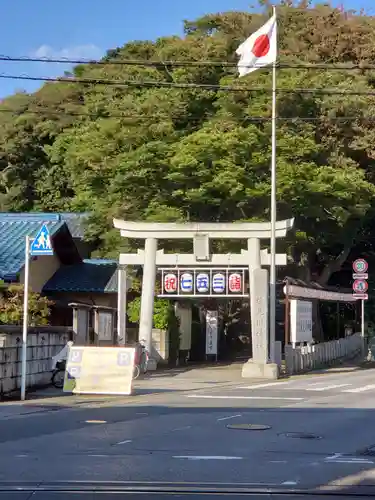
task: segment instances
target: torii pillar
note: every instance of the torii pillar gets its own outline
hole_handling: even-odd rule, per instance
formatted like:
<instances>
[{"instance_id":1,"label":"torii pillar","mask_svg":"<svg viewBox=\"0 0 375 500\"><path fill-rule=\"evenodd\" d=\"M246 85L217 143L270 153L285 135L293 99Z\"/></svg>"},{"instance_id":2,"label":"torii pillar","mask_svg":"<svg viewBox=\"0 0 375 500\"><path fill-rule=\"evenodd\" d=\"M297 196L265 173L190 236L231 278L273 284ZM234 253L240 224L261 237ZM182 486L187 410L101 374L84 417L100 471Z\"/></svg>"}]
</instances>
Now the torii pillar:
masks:
<instances>
[{"instance_id":1,"label":"torii pillar","mask_svg":"<svg viewBox=\"0 0 375 500\"><path fill-rule=\"evenodd\" d=\"M249 267L250 285L251 317L252 339L254 355L252 362L243 372L244 377L258 375L273 377L274 369L268 370L264 365L268 364L268 321L263 318L268 316L268 283L266 271L258 272L262 266L270 266L270 256L267 251L260 249L260 240L269 240L271 236L271 223L160 223L138 222L114 219L114 227L120 230L122 237L145 240L144 250L129 254L120 254L120 266L137 265L143 265L143 273L140 320L139 339L144 340L148 351L152 356L152 337L154 298L156 271L157 266L221 266L225 267L242 265ZM242 250L240 254L210 254L209 242L216 239L239 240L247 239L247 250ZM194 240L194 254L164 254L163 250L157 250L158 240ZM276 238L285 237L288 230L293 227L294 218L276 222ZM278 254L276 258L276 265L286 265L286 254ZM125 332L118 331L118 336L125 338ZM149 369L153 368L152 360Z\"/></svg>"}]
</instances>

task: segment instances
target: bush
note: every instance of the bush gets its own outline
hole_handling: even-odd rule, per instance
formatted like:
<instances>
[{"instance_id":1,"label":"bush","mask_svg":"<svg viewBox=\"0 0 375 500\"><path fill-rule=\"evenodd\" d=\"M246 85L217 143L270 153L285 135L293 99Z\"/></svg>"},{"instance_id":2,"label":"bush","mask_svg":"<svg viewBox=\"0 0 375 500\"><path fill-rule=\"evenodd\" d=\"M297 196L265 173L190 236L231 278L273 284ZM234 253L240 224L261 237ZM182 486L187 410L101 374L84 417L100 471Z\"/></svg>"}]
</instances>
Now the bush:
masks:
<instances>
[{"instance_id":1,"label":"bush","mask_svg":"<svg viewBox=\"0 0 375 500\"><path fill-rule=\"evenodd\" d=\"M6 286L2 283L0 287L0 324L11 325L21 325L23 320L24 286L20 284L13 284ZM47 325L50 314L50 308L53 304L53 302L37 293L29 291L28 316L28 326L36 326Z\"/></svg>"}]
</instances>

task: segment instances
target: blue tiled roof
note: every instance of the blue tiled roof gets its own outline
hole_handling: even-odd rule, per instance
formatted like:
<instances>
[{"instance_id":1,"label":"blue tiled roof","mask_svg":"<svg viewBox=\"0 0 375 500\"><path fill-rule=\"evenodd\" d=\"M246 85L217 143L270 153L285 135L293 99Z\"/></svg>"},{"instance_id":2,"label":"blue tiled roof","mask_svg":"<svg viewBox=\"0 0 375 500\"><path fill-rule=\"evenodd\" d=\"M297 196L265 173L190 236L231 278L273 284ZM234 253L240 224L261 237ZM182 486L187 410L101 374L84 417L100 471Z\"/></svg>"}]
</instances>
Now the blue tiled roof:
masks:
<instances>
[{"instance_id":1,"label":"blue tiled roof","mask_svg":"<svg viewBox=\"0 0 375 500\"><path fill-rule=\"evenodd\" d=\"M45 213L32 212L28 213L0 213L0 222L5 221L22 221L37 220L43 222L50 220L58 220L66 223L73 238L83 238L84 234L84 224L89 215L87 212L79 213Z\"/></svg>"},{"instance_id":2,"label":"blue tiled roof","mask_svg":"<svg viewBox=\"0 0 375 500\"><path fill-rule=\"evenodd\" d=\"M49 218L31 217L24 218L16 217L5 217L11 214L0 214L0 278L9 281L16 280L17 275L24 265L25 241L26 234L34 238L44 222L46 224L52 236L61 228L66 224L58 216L50 216Z\"/></svg>"},{"instance_id":3,"label":"blue tiled roof","mask_svg":"<svg viewBox=\"0 0 375 500\"><path fill-rule=\"evenodd\" d=\"M84 229L83 224L84 220L88 217L88 213L33 213L0 213L0 279L7 281L12 281L17 279L17 275L24 265L24 254L25 236L28 235L32 237L36 235L42 224L46 224L52 236L66 224L72 237L79 239L83 238Z\"/></svg>"},{"instance_id":4,"label":"blue tiled roof","mask_svg":"<svg viewBox=\"0 0 375 500\"><path fill-rule=\"evenodd\" d=\"M117 293L117 261L100 259L85 259L83 263L66 266L61 267L44 286L43 293L59 292L104 293Z\"/></svg>"},{"instance_id":5,"label":"blue tiled roof","mask_svg":"<svg viewBox=\"0 0 375 500\"><path fill-rule=\"evenodd\" d=\"M71 234L73 238L83 239L84 235L84 229L85 229L84 225L90 213L60 213L61 219L65 221Z\"/></svg>"}]
</instances>

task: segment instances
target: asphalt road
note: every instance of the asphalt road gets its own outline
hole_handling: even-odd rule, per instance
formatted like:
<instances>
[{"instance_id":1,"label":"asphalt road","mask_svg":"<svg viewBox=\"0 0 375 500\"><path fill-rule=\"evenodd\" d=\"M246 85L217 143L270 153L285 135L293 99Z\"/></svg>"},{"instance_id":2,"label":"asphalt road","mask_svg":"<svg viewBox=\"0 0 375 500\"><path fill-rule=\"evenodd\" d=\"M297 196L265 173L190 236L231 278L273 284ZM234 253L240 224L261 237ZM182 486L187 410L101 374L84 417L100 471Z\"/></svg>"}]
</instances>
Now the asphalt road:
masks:
<instances>
[{"instance_id":1,"label":"asphalt road","mask_svg":"<svg viewBox=\"0 0 375 500\"><path fill-rule=\"evenodd\" d=\"M91 397L81 400L79 405L56 405L56 398L40 404L35 400L26 413L20 406L13 404L8 412L4 406L0 410L0 491L12 487L25 488L25 494L36 488L69 489L73 486L89 488L88 495L101 488L129 488L124 482L131 481L152 488L155 482L168 484L168 488L183 489L193 483L201 488L244 488L250 491L274 491L289 492L309 489L319 493L327 490L348 493L369 491L375 496L375 369L360 371L319 375L284 381L251 383L238 379L218 383L188 384L184 378L176 379L167 392L152 392L125 398L96 399ZM265 427L261 430L230 428L234 424L251 424ZM46 498L46 491L40 491L34 498ZM27 498L19 489L14 498ZM64 498L62 492L48 498ZM194 498L201 498L203 494L200 490Z\"/></svg>"}]
</instances>

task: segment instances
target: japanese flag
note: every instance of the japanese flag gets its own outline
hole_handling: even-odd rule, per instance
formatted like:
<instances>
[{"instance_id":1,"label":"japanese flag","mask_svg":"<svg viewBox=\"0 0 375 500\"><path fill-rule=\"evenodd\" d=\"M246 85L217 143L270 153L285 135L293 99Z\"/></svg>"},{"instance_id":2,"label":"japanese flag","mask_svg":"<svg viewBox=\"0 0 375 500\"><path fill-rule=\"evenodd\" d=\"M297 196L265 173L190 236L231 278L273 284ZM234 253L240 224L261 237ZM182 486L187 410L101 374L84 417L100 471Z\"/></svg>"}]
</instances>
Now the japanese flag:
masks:
<instances>
[{"instance_id":1,"label":"japanese flag","mask_svg":"<svg viewBox=\"0 0 375 500\"><path fill-rule=\"evenodd\" d=\"M266 66L276 62L277 54L277 26L276 15L275 10L273 15L264 25L241 44L236 51L236 54L240 56L238 64L239 77L244 76L254 71L260 67Z\"/></svg>"}]
</instances>

